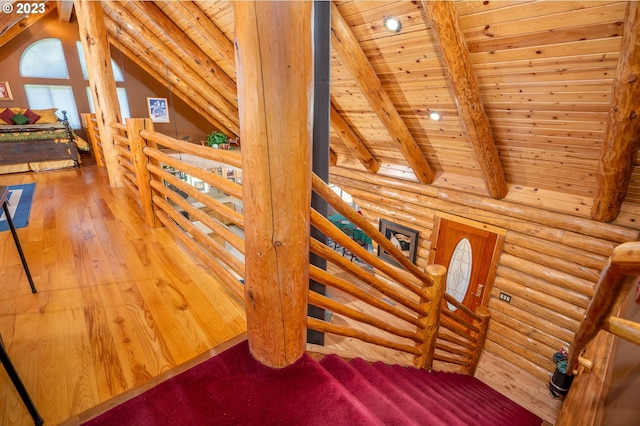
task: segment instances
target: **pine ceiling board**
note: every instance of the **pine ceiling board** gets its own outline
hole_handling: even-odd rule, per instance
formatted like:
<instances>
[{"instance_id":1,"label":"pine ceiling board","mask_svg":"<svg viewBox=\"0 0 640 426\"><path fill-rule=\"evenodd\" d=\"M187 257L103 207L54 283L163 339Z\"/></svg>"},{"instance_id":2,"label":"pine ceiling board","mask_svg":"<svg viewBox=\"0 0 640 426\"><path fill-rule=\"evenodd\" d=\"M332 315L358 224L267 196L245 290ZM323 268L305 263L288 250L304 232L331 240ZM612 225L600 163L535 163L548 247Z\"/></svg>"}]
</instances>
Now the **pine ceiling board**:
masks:
<instances>
[{"instance_id":1,"label":"pine ceiling board","mask_svg":"<svg viewBox=\"0 0 640 426\"><path fill-rule=\"evenodd\" d=\"M480 15L475 15L459 20L463 32L470 41L475 41L488 38L496 38L519 36L536 39L540 34L558 31L558 42L566 41L559 37L564 29L583 27L605 23L614 23L623 20L627 2L621 2L600 6L590 3L582 3L583 8L575 9L576 3L561 1L546 1L533 4L543 8L542 12L548 12L541 15L533 14L523 6L518 7L513 16L497 16L493 19L484 16L479 19L475 19L471 23L469 17L480 18ZM547 43L539 43L543 45Z\"/></svg>"},{"instance_id":2,"label":"pine ceiling board","mask_svg":"<svg viewBox=\"0 0 640 426\"><path fill-rule=\"evenodd\" d=\"M504 162L505 172L509 177L509 181L513 184L536 187L543 185L546 189L557 190L565 190L568 188L578 188L580 193L584 196L593 195L595 180L595 172L588 170L573 169L559 164L547 164L540 161L533 161L516 160Z\"/></svg>"},{"instance_id":3,"label":"pine ceiling board","mask_svg":"<svg viewBox=\"0 0 640 426\"><path fill-rule=\"evenodd\" d=\"M608 106L610 103L611 92L579 92L575 93L569 92L528 93L506 93L502 92L498 93L488 91L482 93L482 100L489 103L538 103L542 104L549 103L571 103L604 104Z\"/></svg>"},{"instance_id":4,"label":"pine ceiling board","mask_svg":"<svg viewBox=\"0 0 640 426\"><path fill-rule=\"evenodd\" d=\"M517 82L519 78L526 76L528 74L549 73L563 73L572 72L579 76L583 73L587 73L602 70L601 69L615 71L619 57L619 52L615 52L605 54L599 53L584 55L580 57L570 57L546 59L530 59L497 64L493 63L482 63L474 64L474 69L479 79L482 76L489 78L493 76L504 76L505 73L514 77L510 81ZM607 78L607 74L591 77L595 79ZM580 77L580 79L585 79L588 77ZM575 78L566 78L572 80ZM611 74L608 78L612 78Z\"/></svg>"},{"instance_id":5,"label":"pine ceiling board","mask_svg":"<svg viewBox=\"0 0 640 426\"><path fill-rule=\"evenodd\" d=\"M514 48L519 48L537 46L541 46L558 43L575 42L583 40L592 40L596 39L617 37L621 35L622 29L620 22L613 22L611 23L604 23L587 27L571 28L544 32L533 35L522 36L518 35L509 37L489 38L483 37L473 41L474 37L468 33L466 33L468 48L471 53L490 52Z\"/></svg>"},{"instance_id":6,"label":"pine ceiling board","mask_svg":"<svg viewBox=\"0 0 640 426\"><path fill-rule=\"evenodd\" d=\"M486 110L489 110L493 108L504 110L505 109L534 111L554 111L558 112L577 111L582 112L607 113L609 104L605 103L579 103L579 106L574 103L548 103L540 102L536 103L532 102L522 103L498 102L492 102L487 100L484 104Z\"/></svg>"},{"instance_id":7,"label":"pine ceiling board","mask_svg":"<svg viewBox=\"0 0 640 426\"><path fill-rule=\"evenodd\" d=\"M534 2L536 0L518 0L510 1L506 0L502 1L470 0L455 0L456 9L459 17L464 17L468 15L486 13L498 9L505 9L510 7Z\"/></svg>"},{"instance_id":8,"label":"pine ceiling board","mask_svg":"<svg viewBox=\"0 0 640 426\"><path fill-rule=\"evenodd\" d=\"M599 54L603 55L608 54L617 54L620 49L621 39L618 37L607 39L588 40L576 42L562 43L540 47L533 47L517 48L487 53L488 52L474 53L470 55L473 64L482 63L502 63L523 60L531 60L555 58L568 57L578 60L580 56L584 55Z\"/></svg>"},{"instance_id":9,"label":"pine ceiling board","mask_svg":"<svg viewBox=\"0 0 640 426\"><path fill-rule=\"evenodd\" d=\"M533 132L523 132L519 129L509 131L507 126L503 127L497 126L493 128L496 144L499 148L519 146L528 149L542 149L559 151L564 152L579 152L586 153L595 152L599 157L602 143L602 138L585 138L561 136L556 135L552 136Z\"/></svg>"},{"instance_id":10,"label":"pine ceiling board","mask_svg":"<svg viewBox=\"0 0 640 426\"><path fill-rule=\"evenodd\" d=\"M202 1L194 1L200 8L216 25L226 36L229 40L234 40L234 26L233 3L232 1L217 1L206 0Z\"/></svg>"},{"instance_id":11,"label":"pine ceiling board","mask_svg":"<svg viewBox=\"0 0 640 426\"><path fill-rule=\"evenodd\" d=\"M509 117L509 125L504 127L510 128L531 129L552 129L556 130L573 129L577 129L581 131L599 132L602 136L606 128L606 120L598 121L589 120L579 121L572 121L567 119L559 120L546 120L538 118L538 114L536 112L536 117L531 117L527 120L520 119L516 119L513 117ZM501 125L496 125L491 127L495 129L500 129ZM499 120L498 116L493 119Z\"/></svg>"},{"instance_id":12,"label":"pine ceiling board","mask_svg":"<svg viewBox=\"0 0 640 426\"><path fill-rule=\"evenodd\" d=\"M513 146L505 147L501 146L499 149L502 156L508 160L509 158L519 159L542 160L547 161L551 164L558 163L564 164L572 169L582 169L592 171L592 167L597 165L599 161L599 152L584 152L568 151L564 150L560 151L556 151L549 149L540 149L533 147L525 146L527 147Z\"/></svg>"},{"instance_id":13,"label":"pine ceiling board","mask_svg":"<svg viewBox=\"0 0 640 426\"><path fill-rule=\"evenodd\" d=\"M553 16L568 12L579 11L583 11L590 8L608 7L613 5L624 3L618 0L614 1L590 1L586 2L543 0L532 1L512 4L505 7L471 13L459 16L459 21L462 28L483 27L489 23L516 22L522 20L544 18L551 20Z\"/></svg>"},{"instance_id":14,"label":"pine ceiling board","mask_svg":"<svg viewBox=\"0 0 640 426\"><path fill-rule=\"evenodd\" d=\"M399 16L422 11L419 2L415 2L403 0L387 1L378 0L372 1L368 1L356 0L358 1L344 2L336 1L335 3L343 17L353 26L365 25L368 23L382 19L385 15L392 14Z\"/></svg>"},{"instance_id":15,"label":"pine ceiling board","mask_svg":"<svg viewBox=\"0 0 640 426\"><path fill-rule=\"evenodd\" d=\"M484 84L479 86L480 90L497 91L504 93L535 94L552 92L555 93L594 93L592 92L606 93L611 92L611 79L605 80L582 80L557 82L527 82L526 84L510 83L502 83Z\"/></svg>"},{"instance_id":16,"label":"pine ceiling board","mask_svg":"<svg viewBox=\"0 0 640 426\"><path fill-rule=\"evenodd\" d=\"M197 29L198 25L192 22L193 17L189 15L184 14L182 9L176 7L181 2L163 1L165 2L155 2L162 10L195 44L199 46L201 50L227 74L231 79L235 80L235 64L231 64L207 41Z\"/></svg>"},{"instance_id":17,"label":"pine ceiling board","mask_svg":"<svg viewBox=\"0 0 640 426\"><path fill-rule=\"evenodd\" d=\"M495 130L496 145L501 148L519 147L523 149L529 149L552 150L563 152L572 152L581 153L585 155L598 157L600 154L602 138L598 139L560 138L554 137L534 136L530 134L517 134L504 132L499 128Z\"/></svg>"},{"instance_id":18,"label":"pine ceiling board","mask_svg":"<svg viewBox=\"0 0 640 426\"><path fill-rule=\"evenodd\" d=\"M538 174L540 180L552 179L561 182L572 182L573 185L587 185L592 190L594 189L596 168L598 163L582 166L577 164L560 161L537 155L533 152L525 155L521 153L504 152L501 149L501 154L504 166L516 171L519 169L523 176L531 176ZM517 176L513 176L513 183L518 183L522 177Z\"/></svg>"},{"instance_id":19,"label":"pine ceiling board","mask_svg":"<svg viewBox=\"0 0 640 426\"><path fill-rule=\"evenodd\" d=\"M441 92L450 90L447 83L448 80L444 74L444 70L438 69L441 74L431 73L428 75L421 75L417 77L415 73L411 73L411 77L406 79L402 79L401 84L402 88L408 91L413 90L437 91ZM398 82L397 73L389 74L383 73L379 73L378 76L382 84L387 87Z\"/></svg>"},{"instance_id":20,"label":"pine ceiling board","mask_svg":"<svg viewBox=\"0 0 640 426\"><path fill-rule=\"evenodd\" d=\"M558 112L550 111L536 111L500 109L487 110L487 114L491 120L505 119L514 120L517 122L525 120L531 121L533 119L532 123L538 121L567 122L569 123L574 122L582 124L589 123L596 125L606 126L607 120L607 116L600 113L585 112L579 111Z\"/></svg>"}]
</instances>

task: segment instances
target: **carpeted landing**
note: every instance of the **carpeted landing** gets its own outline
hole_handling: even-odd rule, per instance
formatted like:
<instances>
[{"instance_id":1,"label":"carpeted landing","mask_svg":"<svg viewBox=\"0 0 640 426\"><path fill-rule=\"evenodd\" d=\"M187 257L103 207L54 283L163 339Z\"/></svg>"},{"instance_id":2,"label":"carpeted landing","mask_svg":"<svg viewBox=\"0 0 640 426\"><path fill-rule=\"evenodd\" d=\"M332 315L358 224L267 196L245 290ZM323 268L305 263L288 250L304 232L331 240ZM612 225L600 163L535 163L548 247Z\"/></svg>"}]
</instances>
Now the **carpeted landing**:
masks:
<instances>
[{"instance_id":1,"label":"carpeted landing","mask_svg":"<svg viewBox=\"0 0 640 426\"><path fill-rule=\"evenodd\" d=\"M334 355L325 356L319 363L306 355L292 365L279 370L269 368L254 360L245 341L85 423L90 426L109 425L364 425L440 425L447 426L540 425L542 420L473 377L450 373L433 372L379 363L371 364L361 359L355 359L347 362Z\"/></svg>"}]
</instances>

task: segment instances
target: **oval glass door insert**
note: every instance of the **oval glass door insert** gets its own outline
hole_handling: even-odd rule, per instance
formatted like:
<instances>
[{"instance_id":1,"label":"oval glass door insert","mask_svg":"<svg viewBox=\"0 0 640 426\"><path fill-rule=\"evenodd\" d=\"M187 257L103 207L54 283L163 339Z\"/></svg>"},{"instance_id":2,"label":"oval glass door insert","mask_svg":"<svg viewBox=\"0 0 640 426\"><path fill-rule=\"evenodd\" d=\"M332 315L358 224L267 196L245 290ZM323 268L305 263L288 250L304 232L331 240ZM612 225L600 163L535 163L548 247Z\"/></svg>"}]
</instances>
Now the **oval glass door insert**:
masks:
<instances>
[{"instance_id":1,"label":"oval glass door insert","mask_svg":"<svg viewBox=\"0 0 640 426\"><path fill-rule=\"evenodd\" d=\"M462 238L458 243L453 252L448 267L446 286L446 291L461 303L462 303L469 287L472 265L472 251L470 243L467 238ZM458 309L449 303L448 304L449 309L453 311Z\"/></svg>"}]
</instances>

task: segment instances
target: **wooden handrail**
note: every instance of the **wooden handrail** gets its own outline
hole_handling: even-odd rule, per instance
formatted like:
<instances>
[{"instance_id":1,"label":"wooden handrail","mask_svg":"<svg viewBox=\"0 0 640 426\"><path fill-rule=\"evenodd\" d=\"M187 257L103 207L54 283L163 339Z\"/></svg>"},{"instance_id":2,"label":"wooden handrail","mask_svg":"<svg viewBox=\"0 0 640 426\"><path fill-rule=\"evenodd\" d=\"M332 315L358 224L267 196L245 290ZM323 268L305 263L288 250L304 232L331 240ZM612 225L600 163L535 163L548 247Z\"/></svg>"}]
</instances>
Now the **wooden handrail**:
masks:
<instances>
[{"instance_id":1,"label":"wooden handrail","mask_svg":"<svg viewBox=\"0 0 640 426\"><path fill-rule=\"evenodd\" d=\"M389 348L415 355L420 355L420 351L417 347L398 343L375 336L370 335L362 331L348 327L331 324L315 318L307 317L307 324L308 328L313 329L317 331L329 333L343 336L356 338L365 342L374 344L380 346Z\"/></svg>"},{"instance_id":2,"label":"wooden handrail","mask_svg":"<svg viewBox=\"0 0 640 426\"><path fill-rule=\"evenodd\" d=\"M633 338L637 331L636 327L630 327L621 321L610 320L613 313L620 308L622 302L634 285L638 283L638 276L640 272L640 242L630 242L619 245L615 248L602 270L594 295L571 345L569 351L568 363L570 372L574 373L578 365L578 358L585 347L596 335L600 329L611 328L622 334Z\"/></svg>"},{"instance_id":3,"label":"wooden handrail","mask_svg":"<svg viewBox=\"0 0 640 426\"><path fill-rule=\"evenodd\" d=\"M359 227L370 237L399 262L405 269L418 278L426 285L432 285L431 279L427 274L414 264L377 229L347 204L324 183L315 173L312 180L312 186L313 190L335 208L338 212L342 214L355 225Z\"/></svg>"}]
</instances>

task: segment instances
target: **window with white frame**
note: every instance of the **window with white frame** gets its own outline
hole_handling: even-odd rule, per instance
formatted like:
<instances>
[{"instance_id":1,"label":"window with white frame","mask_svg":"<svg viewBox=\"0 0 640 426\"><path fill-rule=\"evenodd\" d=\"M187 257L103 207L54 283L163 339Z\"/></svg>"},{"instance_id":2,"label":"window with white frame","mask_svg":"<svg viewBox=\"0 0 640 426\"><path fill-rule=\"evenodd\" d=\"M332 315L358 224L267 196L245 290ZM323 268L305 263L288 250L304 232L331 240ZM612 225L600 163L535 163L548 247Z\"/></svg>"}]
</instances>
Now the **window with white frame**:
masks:
<instances>
[{"instance_id":1,"label":"window with white frame","mask_svg":"<svg viewBox=\"0 0 640 426\"><path fill-rule=\"evenodd\" d=\"M33 43L26 48L21 57L19 67L21 76L25 77L69 80L69 74L61 40L57 38L46 38ZM30 109L38 109L57 108L57 117L63 118L62 111L66 111L70 126L75 129L79 129L81 125L72 87L68 85L34 84L25 84L24 87Z\"/></svg>"},{"instance_id":2,"label":"window with white frame","mask_svg":"<svg viewBox=\"0 0 640 426\"><path fill-rule=\"evenodd\" d=\"M62 111L66 111L68 120L71 128L76 129L82 128L72 88L71 86L51 85L24 84L24 87L30 109L38 109L57 108L57 116L62 119Z\"/></svg>"}]
</instances>

